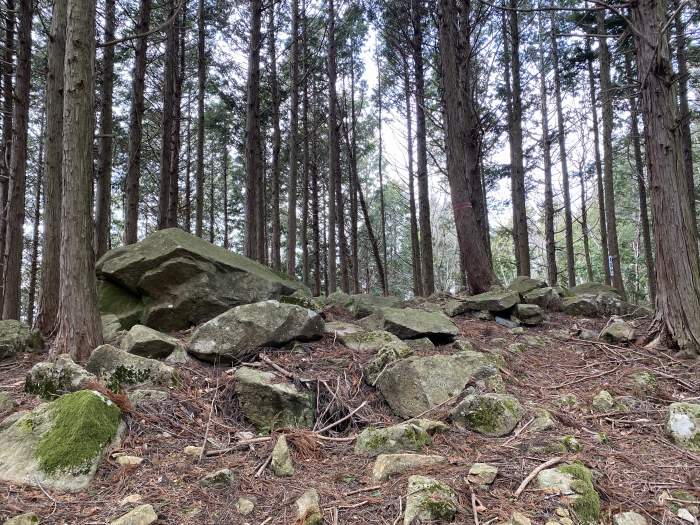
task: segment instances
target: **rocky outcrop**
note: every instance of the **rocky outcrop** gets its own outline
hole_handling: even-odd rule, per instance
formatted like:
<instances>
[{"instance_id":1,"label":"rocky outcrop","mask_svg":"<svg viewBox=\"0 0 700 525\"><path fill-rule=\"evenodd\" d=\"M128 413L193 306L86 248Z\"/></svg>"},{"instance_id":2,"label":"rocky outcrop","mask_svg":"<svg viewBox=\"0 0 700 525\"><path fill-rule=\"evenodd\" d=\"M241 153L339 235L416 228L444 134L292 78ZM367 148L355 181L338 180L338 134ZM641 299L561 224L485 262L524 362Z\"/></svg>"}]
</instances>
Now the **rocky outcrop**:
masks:
<instances>
[{"instance_id":1,"label":"rocky outcrop","mask_svg":"<svg viewBox=\"0 0 700 525\"><path fill-rule=\"evenodd\" d=\"M523 410L517 399L507 394L500 394L489 393L485 394L471 394L464 398L451 412L451 418L460 427L491 437L500 437L509 434L523 417Z\"/></svg>"},{"instance_id":2,"label":"rocky outcrop","mask_svg":"<svg viewBox=\"0 0 700 525\"><path fill-rule=\"evenodd\" d=\"M73 492L85 489L93 478L105 450L119 435L123 427L119 408L99 393L89 390L82 390L77 392L66 394L52 402L42 404L30 412L16 413L0 423L0 480L28 484L65 492Z\"/></svg>"},{"instance_id":3,"label":"rocky outcrop","mask_svg":"<svg viewBox=\"0 0 700 525\"><path fill-rule=\"evenodd\" d=\"M98 278L104 282L100 286L100 302L103 313L118 314L125 328L137 323L165 331L184 329L206 321L235 306L277 298L305 288L301 284L285 279L264 266L245 257L233 253L179 229L174 228L156 231L138 243L110 250L96 263ZM139 303L142 309L139 316Z\"/></svg>"},{"instance_id":4,"label":"rocky outcrop","mask_svg":"<svg viewBox=\"0 0 700 525\"><path fill-rule=\"evenodd\" d=\"M146 383L150 383L158 385L171 386L177 382L177 374L173 368L157 360L134 355L109 345L102 345L93 351L86 365L86 369L102 379L108 387L117 391L121 385L132 385Z\"/></svg>"},{"instance_id":5,"label":"rocky outcrop","mask_svg":"<svg viewBox=\"0 0 700 525\"><path fill-rule=\"evenodd\" d=\"M508 285L508 289L517 292L522 295L526 294L534 290L547 287L546 281L525 276L518 276Z\"/></svg>"},{"instance_id":6,"label":"rocky outcrop","mask_svg":"<svg viewBox=\"0 0 700 525\"><path fill-rule=\"evenodd\" d=\"M465 298L465 305L468 310L478 311L501 312L507 311L520 302L520 293L510 290L498 291L493 291L471 296Z\"/></svg>"},{"instance_id":7,"label":"rocky outcrop","mask_svg":"<svg viewBox=\"0 0 700 525\"><path fill-rule=\"evenodd\" d=\"M424 357L412 357L398 361L383 372L377 381L376 385L389 405L396 414L404 418L415 417L457 395L463 391L466 385L472 381L489 381L499 376L498 370L486 355L472 351L463 351L448 355L436 355Z\"/></svg>"},{"instance_id":8,"label":"rocky outcrop","mask_svg":"<svg viewBox=\"0 0 700 525\"><path fill-rule=\"evenodd\" d=\"M15 320L0 320L0 359L12 356L20 352L35 351L42 349L43 345L43 341L38 331L34 330L20 322Z\"/></svg>"},{"instance_id":9,"label":"rocky outcrop","mask_svg":"<svg viewBox=\"0 0 700 525\"><path fill-rule=\"evenodd\" d=\"M209 360L221 359L230 362L236 362L255 354L264 347L278 347L295 340L304 341L320 338L324 332L324 323L319 314L302 307L270 300L236 307L229 310L205 323L195 330L189 342L189 352L202 359Z\"/></svg>"},{"instance_id":10,"label":"rocky outcrop","mask_svg":"<svg viewBox=\"0 0 700 525\"><path fill-rule=\"evenodd\" d=\"M133 326L123 338L121 342L121 348L130 353L144 357L155 358L163 358L168 356L182 345L180 341L174 337L168 335L143 325L136 325Z\"/></svg>"},{"instance_id":11,"label":"rocky outcrop","mask_svg":"<svg viewBox=\"0 0 700 525\"><path fill-rule=\"evenodd\" d=\"M279 377L270 372L266 372L247 367L239 367L234 374L235 383L234 390L242 411L246 418L260 429L269 431L276 428L289 427L312 427L314 422L315 406L315 395L310 391L299 388L292 383L281 381Z\"/></svg>"},{"instance_id":12,"label":"rocky outcrop","mask_svg":"<svg viewBox=\"0 0 700 525\"><path fill-rule=\"evenodd\" d=\"M426 337L437 343L442 343L450 341L460 334L458 327L444 314L440 312L430 312L409 308L382 308L373 314L361 320L359 324L368 330L384 330L393 334L402 339L413 339Z\"/></svg>"},{"instance_id":13,"label":"rocky outcrop","mask_svg":"<svg viewBox=\"0 0 700 525\"><path fill-rule=\"evenodd\" d=\"M88 382L97 380L96 376L74 362L68 354L60 354L52 361L39 362L33 366L27 375L24 387L25 392L36 395L44 399L50 400L63 394L77 391L83 389Z\"/></svg>"}]
</instances>

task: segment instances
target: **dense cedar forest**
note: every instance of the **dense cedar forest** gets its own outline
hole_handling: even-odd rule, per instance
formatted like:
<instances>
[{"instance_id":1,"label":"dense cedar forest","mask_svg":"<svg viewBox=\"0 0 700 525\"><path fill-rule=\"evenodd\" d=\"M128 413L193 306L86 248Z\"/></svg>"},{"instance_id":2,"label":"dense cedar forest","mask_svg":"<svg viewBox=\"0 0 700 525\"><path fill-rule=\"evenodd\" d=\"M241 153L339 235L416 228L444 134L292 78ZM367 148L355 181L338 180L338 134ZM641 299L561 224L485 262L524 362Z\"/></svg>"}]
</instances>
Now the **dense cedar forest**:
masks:
<instances>
[{"instance_id":1,"label":"dense cedar forest","mask_svg":"<svg viewBox=\"0 0 700 525\"><path fill-rule=\"evenodd\" d=\"M700 271L696 202L698 156L698 86L700 9L695 1L670 0L532 2L528 0L287 0L283 1L139 0L3 0L2 5L0 228L2 318L25 320L53 339L53 349L84 359L102 340L94 271L96 260L112 248L137 242L155 230L178 227L306 283L316 296L339 290L411 297L442 291L480 293L520 275L541 277L554 287L596 281L612 284L627 301L655 307L646 342L696 353L700 347Z\"/></svg>"}]
</instances>

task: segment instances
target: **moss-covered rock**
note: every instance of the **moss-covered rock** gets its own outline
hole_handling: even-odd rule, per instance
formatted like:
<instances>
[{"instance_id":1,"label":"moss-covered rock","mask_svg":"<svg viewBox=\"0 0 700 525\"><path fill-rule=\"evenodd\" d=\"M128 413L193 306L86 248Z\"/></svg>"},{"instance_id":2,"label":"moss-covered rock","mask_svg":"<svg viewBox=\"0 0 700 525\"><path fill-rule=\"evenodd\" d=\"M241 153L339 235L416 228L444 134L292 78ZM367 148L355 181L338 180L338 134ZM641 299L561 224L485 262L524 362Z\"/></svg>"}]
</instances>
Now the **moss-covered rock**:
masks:
<instances>
[{"instance_id":1,"label":"moss-covered rock","mask_svg":"<svg viewBox=\"0 0 700 525\"><path fill-rule=\"evenodd\" d=\"M96 376L77 364L66 354L60 354L52 361L40 362L34 365L26 376L24 388L25 392L50 400L64 394L81 390L88 382L96 380Z\"/></svg>"},{"instance_id":2,"label":"moss-covered rock","mask_svg":"<svg viewBox=\"0 0 700 525\"><path fill-rule=\"evenodd\" d=\"M432 522L451 522L455 519L458 508L456 494L453 489L444 483L429 477L414 475L409 478L406 499L406 507L404 515L404 525L410 525L417 522L421 523Z\"/></svg>"},{"instance_id":3,"label":"moss-covered rock","mask_svg":"<svg viewBox=\"0 0 700 525\"><path fill-rule=\"evenodd\" d=\"M161 358L166 357L181 346L181 342L176 338L145 326L137 324L133 326L123 338L121 342L122 349L130 353L144 357L155 358Z\"/></svg>"},{"instance_id":4,"label":"moss-covered rock","mask_svg":"<svg viewBox=\"0 0 700 525\"><path fill-rule=\"evenodd\" d=\"M358 332L362 332L365 330L358 325L341 321L333 321L331 322L326 322L324 325L324 334L328 334L335 337L339 337L342 335Z\"/></svg>"},{"instance_id":5,"label":"moss-covered rock","mask_svg":"<svg viewBox=\"0 0 700 525\"><path fill-rule=\"evenodd\" d=\"M593 485L593 478L590 470L580 463L574 462L551 469L545 469L538 474L537 479L540 489L546 492L560 495L565 502L569 504L579 521L585 524L592 524L597 523L600 517L600 498Z\"/></svg>"},{"instance_id":6,"label":"moss-covered rock","mask_svg":"<svg viewBox=\"0 0 700 525\"><path fill-rule=\"evenodd\" d=\"M487 486L493 483L498 473L498 467L484 463L474 463L470 468L468 473L467 480L470 484L480 486Z\"/></svg>"},{"instance_id":7,"label":"moss-covered rock","mask_svg":"<svg viewBox=\"0 0 700 525\"><path fill-rule=\"evenodd\" d=\"M545 281L538 279L533 278L526 276L517 276L511 282L508 286L508 289L517 292L522 295L537 289L545 288L547 285Z\"/></svg>"},{"instance_id":8,"label":"moss-covered rock","mask_svg":"<svg viewBox=\"0 0 700 525\"><path fill-rule=\"evenodd\" d=\"M79 491L87 487L94 475L105 450L119 435L123 427L119 408L99 393L87 389L62 396L53 402L40 405L32 411L15 417L9 425L0 425L0 480L44 486L60 491Z\"/></svg>"},{"instance_id":9,"label":"moss-covered rock","mask_svg":"<svg viewBox=\"0 0 700 525\"><path fill-rule=\"evenodd\" d=\"M666 426L666 430L675 443L690 450L696 451L700 451L700 404L696 403L682 402L678 402L670 404Z\"/></svg>"},{"instance_id":10,"label":"moss-covered rock","mask_svg":"<svg viewBox=\"0 0 700 525\"><path fill-rule=\"evenodd\" d=\"M487 436L498 437L509 434L523 417L523 411L519 402L515 397L505 394L488 394L471 394L464 398L451 412L451 418L459 426Z\"/></svg>"},{"instance_id":11,"label":"moss-covered rock","mask_svg":"<svg viewBox=\"0 0 700 525\"><path fill-rule=\"evenodd\" d=\"M467 309L476 311L503 312L509 310L514 306L520 302L520 296L518 292L510 290L497 290L467 297L465 301Z\"/></svg>"},{"instance_id":12,"label":"moss-covered rock","mask_svg":"<svg viewBox=\"0 0 700 525\"><path fill-rule=\"evenodd\" d=\"M568 291L574 295L591 295L604 294L621 297L619 291L612 286L603 283L591 282L586 282L569 288Z\"/></svg>"},{"instance_id":13,"label":"moss-covered rock","mask_svg":"<svg viewBox=\"0 0 700 525\"><path fill-rule=\"evenodd\" d=\"M367 363L364 368L364 378L367 383L374 386L381 375L394 363L411 356L414 352L409 346L402 341L398 340L397 341L387 342L378 347L373 357Z\"/></svg>"},{"instance_id":14,"label":"moss-covered rock","mask_svg":"<svg viewBox=\"0 0 700 525\"><path fill-rule=\"evenodd\" d=\"M635 337L635 330L633 326L621 319L617 319L604 328L600 335L601 340L611 343L618 344L626 344L634 341Z\"/></svg>"},{"instance_id":15,"label":"moss-covered rock","mask_svg":"<svg viewBox=\"0 0 700 525\"><path fill-rule=\"evenodd\" d=\"M553 287L541 287L522 294L522 299L525 303L537 305L544 309L557 311L561 309L562 305L562 301L561 297Z\"/></svg>"},{"instance_id":16,"label":"moss-covered rock","mask_svg":"<svg viewBox=\"0 0 700 525\"><path fill-rule=\"evenodd\" d=\"M270 466L271 471L278 477L288 477L294 475L294 469L285 434L281 434L278 438L273 449L271 457Z\"/></svg>"},{"instance_id":17,"label":"moss-covered rock","mask_svg":"<svg viewBox=\"0 0 700 525\"><path fill-rule=\"evenodd\" d=\"M521 324L528 326L534 326L542 323L544 319L544 315L540 306L533 304L517 304L512 315L513 320Z\"/></svg>"},{"instance_id":18,"label":"moss-covered rock","mask_svg":"<svg viewBox=\"0 0 700 525\"><path fill-rule=\"evenodd\" d=\"M279 377L272 373L262 371L247 367L239 367L234 374L235 383L234 389L243 414L249 420L261 430L268 431L278 428L287 427L313 427L315 410L315 395L310 391L286 382L280 381Z\"/></svg>"},{"instance_id":19,"label":"moss-covered rock","mask_svg":"<svg viewBox=\"0 0 700 525\"><path fill-rule=\"evenodd\" d=\"M469 382L484 382L499 375L498 369L485 354L472 351L463 351L448 355L443 354L423 357L414 356L397 361L380 375L376 383L384 398L395 413L404 418L416 417L428 410L437 406L460 394Z\"/></svg>"},{"instance_id":20,"label":"moss-covered rock","mask_svg":"<svg viewBox=\"0 0 700 525\"><path fill-rule=\"evenodd\" d=\"M393 453L405 451L418 452L433 442L428 432L420 426L414 423L407 422L383 428L377 428L369 427L362 431L358 436L355 443L355 453L373 456L381 454Z\"/></svg>"},{"instance_id":21,"label":"moss-covered rock","mask_svg":"<svg viewBox=\"0 0 700 525\"><path fill-rule=\"evenodd\" d=\"M294 294L296 295L283 295L279 297L279 302L287 304L290 304L302 307L320 314L324 308L324 304L316 298L309 296L303 296Z\"/></svg>"},{"instance_id":22,"label":"moss-covered rock","mask_svg":"<svg viewBox=\"0 0 700 525\"><path fill-rule=\"evenodd\" d=\"M375 330L362 331L338 334L337 338L340 343L352 350L364 352L376 352L385 345L389 343L400 343L401 341L397 336L389 332L382 330Z\"/></svg>"},{"instance_id":23,"label":"moss-covered rock","mask_svg":"<svg viewBox=\"0 0 700 525\"><path fill-rule=\"evenodd\" d=\"M324 329L324 321L317 313L302 307L273 300L237 306L221 314L196 329L189 341L189 352L202 359L236 362L247 356L256 355L263 347L278 347L295 340L306 341L322 337Z\"/></svg>"},{"instance_id":24,"label":"moss-covered rock","mask_svg":"<svg viewBox=\"0 0 700 525\"><path fill-rule=\"evenodd\" d=\"M90 372L101 378L110 389L117 391L124 385L132 385L146 383L150 383L158 385L170 386L177 383L177 373L175 369L157 360L134 355L109 345L101 345L93 351L86 365L86 369Z\"/></svg>"},{"instance_id":25,"label":"moss-covered rock","mask_svg":"<svg viewBox=\"0 0 700 525\"><path fill-rule=\"evenodd\" d=\"M634 372L630 377L632 390L635 394L639 396L654 395L658 390L658 381L656 377L652 372L645 371Z\"/></svg>"},{"instance_id":26,"label":"moss-covered rock","mask_svg":"<svg viewBox=\"0 0 700 525\"><path fill-rule=\"evenodd\" d=\"M407 308L381 308L371 315L361 320L359 324L368 330L384 330L392 333L401 339L413 339L426 337L435 343L442 343L451 341L460 333L458 327L444 314L440 312L429 312L422 310Z\"/></svg>"},{"instance_id":27,"label":"moss-covered rock","mask_svg":"<svg viewBox=\"0 0 700 525\"><path fill-rule=\"evenodd\" d=\"M599 412L607 412L611 410L615 407L615 401L612 395L606 390L600 390L594 397L591 404L594 411Z\"/></svg>"},{"instance_id":28,"label":"moss-covered rock","mask_svg":"<svg viewBox=\"0 0 700 525\"><path fill-rule=\"evenodd\" d=\"M121 329L127 330L136 324L140 322L144 311L144 307L141 298L127 289L104 279L97 279L97 285L98 299L100 312L102 316L113 316L119 324Z\"/></svg>"},{"instance_id":29,"label":"moss-covered rock","mask_svg":"<svg viewBox=\"0 0 700 525\"><path fill-rule=\"evenodd\" d=\"M612 520L613 525L647 525L648 522L644 516L638 513L631 511L621 512L613 515Z\"/></svg>"},{"instance_id":30,"label":"moss-covered rock","mask_svg":"<svg viewBox=\"0 0 700 525\"><path fill-rule=\"evenodd\" d=\"M31 352L43 349L43 341L38 331L32 329L19 321L13 320L0 320L0 359L14 355L20 352Z\"/></svg>"},{"instance_id":31,"label":"moss-covered rock","mask_svg":"<svg viewBox=\"0 0 700 525\"><path fill-rule=\"evenodd\" d=\"M377 457L373 466L372 474L374 479L378 481L384 481L395 475L418 470L428 467L443 464L447 462L447 458L439 455L427 455L404 453L396 454L381 454Z\"/></svg>"},{"instance_id":32,"label":"moss-covered rock","mask_svg":"<svg viewBox=\"0 0 700 525\"><path fill-rule=\"evenodd\" d=\"M323 516L319 504L319 497L317 491L314 489L309 489L296 500L297 512L297 520L294 522L299 525L320 525L323 521Z\"/></svg>"},{"instance_id":33,"label":"moss-covered rock","mask_svg":"<svg viewBox=\"0 0 700 525\"><path fill-rule=\"evenodd\" d=\"M40 519L35 513L31 512L15 516L3 522L3 525L36 525L40 523Z\"/></svg>"},{"instance_id":34,"label":"moss-covered rock","mask_svg":"<svg viewBox=\"0 0 700 525\"><path fill-rule=\"evenodd\" d=\"M222 488L229 487L235 483L235 475L233 471L227 468L225 468L206 474L200 481L200 485L207 488Z\"/></svg>"}]
</instances>

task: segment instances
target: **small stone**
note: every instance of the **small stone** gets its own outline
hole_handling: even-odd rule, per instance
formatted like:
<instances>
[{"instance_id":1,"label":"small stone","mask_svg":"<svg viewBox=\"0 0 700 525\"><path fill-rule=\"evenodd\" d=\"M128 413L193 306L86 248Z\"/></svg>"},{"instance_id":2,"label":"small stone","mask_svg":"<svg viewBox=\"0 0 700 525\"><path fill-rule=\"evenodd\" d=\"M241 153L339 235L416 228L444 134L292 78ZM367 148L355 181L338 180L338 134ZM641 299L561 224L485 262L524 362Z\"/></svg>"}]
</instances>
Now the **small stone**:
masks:
<instances>
[{"instance_id":1,"label":"small stone","mask_svg":"<svg viewBox=\"0 0 700 525\"><path fill-rule=\"evenodd\" d=\"M544 319L543 311L537 304L517 304L513 316L514 320L524 325L531 326L537 325L542 323Z\"/></svg>"},{"instance_id":2,"label":"small stone","mask_svg":"<svg viewBox=\"0 0 700 525\"><path fill-rule=\"evenodd\" d=\"M172 353L175 349L181 346L180 341L173 337L143 325L137 324L130 328L128 332L121 341L121 347L126 351L133 354L151 358L162 358L167 356Z\"/></svg>"},{"instance_id":3,"label":"small stone","mask_svg":"<svg viewBox=\"0 0 700 525\"><path fill-rule=\"evenodd\" d=\"M238 513L243 516L246 516L252 513L255 507L255 502L252 500L244 497L240 497L236 502L235 507Z\"/></svg>"},{"instance_id":4,"label":"small stone","mask_svg":"<svg viewBox=\"0 0 700 525\"><path fill-rule=\"evenodd\" d=\"M297 512L297 523L300 525L318 525L322 523L323 519L319 504L319 497L316 489L311 489L307 490L303 495L296 500Z\"/></svg>"},{"instance_id":5,"label":"small stone","mask_svg":"<svg viewBox=\"0 0 700 525\"><path fill-rule=\"evenodd\" d=\"M510 523L512 525L531 525L531 520L526 516L518 511L514 511L511 516Z\"/></svg>"},{"instance_id":6,"label":"small stone","mask_svg":"<svg viewBox=\"0 0 700 525\"><path fill-rule=\"evenodd\" d=\"M493 314L487 310L481 310L479 311L475 311L473 314L474 318L484 321L492 321L494 318Z\"/></svg>"},{"instance_id":7,"label":"small stone","mask_svg":"<svg viewBox=\"0 0 700 525\"><path fill-rule=\"evenodd\" d=\"M444 456L434 455L404 454L380 454L375 461L373 469L373 476L376 481L384 481L394 475L444 463L448 460Z\"/></svg>"},{"instance_id":8,"label":"small stone","mask_svg":"<svg viewBox=\"0 0 700 525\"><path fill-rule=\"evenodd\" d=\"M688 509L683 507L678 510L677 515L682 520L692 524L697 524L697 519L692 515Z\"/></svg>"},{"instance_id":9,"label":"small stone","mask_svg":"<svg viewBox=\"0 0 700 525\"><path fill-rule=\"evenodd\" d=\"M200 481L200 485L204 487L214 487L219 488L228 486L233 484L235 480L235 475L230 469L224 468L208 474L203 477Z\"/></svg>"},{"instance_id":10,"label":"small stone","mask_svg":"<svg viewBox=\"0 0 700 525\"><path fill-rule=\"evenodd\" d=\"M15 516L3 522L3 525L35 525L39 523L40 519L35 513L31 512Z\"/></svg>"},{"instance_id":11,"label":"small stone","mask_svg":"<svg viewBox=\"0 0 700 525\"><path fill-rule=\"evenodd\" d=\"M655 375L647 371L640 371L631 375L632 384L632 388L636 395L650 395L656 393L658 386L657 379Z\"/></svg>"},{"instance_id":12,"label":"small stone","mask_svg":"<svg viewBox=\"0 0 700 525\"><path fill-rule=\"evenodd\" d=\"M578 440L573 436L567 436L561 437L561 441L567 451L572 452L578 452L582 450L582 446Z\"/></svg>"},{"instance_id":13,"label":"small stone","mask_svg":"<svg viewBox=\"0 0 700 525\"><path fill-rule=\"evenodd\" d=\"M141 464L144 460L144 458L136 456L128 455L123 455L116 457L115 462L122 466L136 466Z\"/></svg>"},{"instance_id":14,"label":"small stone","mask_svg":"<svg viewBox=\"0 0 700 525\"><path fill-rule=\"evenodd\" d=\"M158 517L153 508L149 503L135 508L126 514L111 522L110 525L149 525L157 520Z\"/></svg>"},{"instance_id":15,"label":"small stone","mask_svg":"<svg viewBox=\"0 0 700 525\"><path fill-rule=\"evenodd\" d=\"M492 484L496 477L499 469L495 466L483 463L474 463L470 468L467 479L470 484L479 485L488 485Z\"/></svg>"},{"instance_id":16,"label":"small stone","mask_svg":"<svg viewBox=\"0 0 700 525\"><path fill-rule=\"evenodd\" d=\"M552 415L548 410L541 408L536 408L535 411L535 418L530 425L529 429L535 432L539 432L547 430L556 427L557 424L556 421Z\"/></svg>"},{"instance_id":17,"label":"small stone","mask_svg":"<svg viewBox=\"0 0 700 525\"><path fill-rule=\"evenodd\" d=\"M578 338L584 340L589 341L593 341L597 339L598 338L598 334L596 331L588 329L581 329L581 330L578 335Z\"/></svg>"},{"instance_id":18,"label":"small stone","mask_svg":"<svg viewBox=\"0 0 700 525\"><path fill-rule=\"evenodd\" d=\"M696 403L680 402L670 404L668 417L665 428L675 443L691 450L700 451L700 404Z\"/></svg>"},{"instance_id":19,"label":"small stone","mask_svg":"<svg viewBox=\"0 0 700 525\"><path fill-rule=\"evenodd\" d=\"M404 525L410 525L416 522L423 523L435 521L450 522L454 521L457 511L457 498L453 489L440 481L424 476L414 475L409 478L406 499L406 507L404 515Z\"/></svg>"},{"instance_id":20,"label":"small stone","mask_svg":"<svg viewBox=\"0 0 700 525\"><path fill-rule=\"evenodd\" d=\"M622 320L617 320L610 324L601 332L600 337L601 340L611 343L616 343L623 344L633 342L635 337L634 327L628 323Z\"/></svg>"},{"instance_id":21,"label":"small stone","mask_svg":"<svg viewBox=\"0 0 700 525\"><path fill-rule=\"evenodd\" d=\"M525 332L524 328L519 326L518 327L512 328L508 331L513 335L523 335Z\"/></svg>"},{"instance_id":22,"label":"small stone","mask_svg":"<svg viewBox=\"0 0 700 525\"><path fill-rule=\"evenodd\" d=\"M524 343L517 342L508 346L508 351L512 352L513 353L521 353L525 351L526 351L527 347Z\"/></svg>"},{"instance_id":23,"label":"small stone","mask_svg":"<svg viewBox=\"0 0 700 525\"><path fill-rule=\"evenodd\" d=\"M471 394L465 397L451 412L451 418L457 425L490 437L500 437L509 434L523 417L523 410L518 400L512 396L505 394L488 394Z\"/></svg>"},{"instance_id":24,"label":"small stone","mask_svg":"<svg viewBox=\"0 0 700 525\"><path fill-rule=\"evenodd\" d=\"M283 433L278 438L272 452L270 467L274 474L279 477L288 477L294 475L294 469L287 442L286 437Z\"/></svg>"},{"instance_id":25,"label":"small stone","mask_svg":"<svg viewBox=\"0 0 700 525\"><path fill-rule=\"evenodd\" d=\"M613 525L647 525L647 521L645 517L635 512L629 511L615 514L612 519L613 521Z\"/></svg>"},{"instance_id":26,"label":"small stone","mask_svg":"<svg viewBox=\"0 0 700 525\"><path fill-rule=\"evenodd\" d=\"M610 393L606 390L602 390L592 399L592 406L595 412L607 412L613 409L615 405L614 399Z\"/></svg>"},{"instance_id":27,"label":"small stone","mask_svg":"<svg viewBox=\"0 0 700 525\"><path fill-rule=\"evenodd\" d=\"M405 343L415 352L427 352L435 349L435 344L427 337L420 338L411 340L406 340Z\"/></svg>"},{"instance_id":28,"label":"small stone","mask_svg":"<svg viewBox=\"0 0 700 525\"><path fill-rule=\"evenodd\" d=\"M375 456L384 453L393 453L403 451L412 451L417 452L421 450L426 446L432 443L430 436L427 431L415 424L407 422L380 429L370 427L365 429L358 435L355 446L355 453Z\"/></svg>"},{"instance_id":29,"label":"small stone","mask_svg":"<svg viewBox=\"0 0 700 525\"><path fill-rule=\"evenodd\" d=\"M15 407L15 403L12 398L8 394L4 392L0 392L0 414L12 411Z\"/></svg>"},{"instance_id":30,"label":"small stone","mask_svg":"<svg viewBox=\"0 0 700 525\"><path fill-rule=\"evenodd\" d=\"M186 455L195 457L199 457L202 453L203 451L203 447L199 446L193 446L189 445L191 446L186 446L183 451Z\"/></svg>"},{"instance_id":31,"label":"small stone","mask_svg":"<svg viewBox=\"0 0 700 525\"><path fill-rule=\"evenodd\" d=\"M578 397L574 394L570 393L568 394L564 394L559 397L558 402L559 406L571 408L578 404Z\"/></svg>"},{"instance_id":32,"label":"small stone","mask_svg":"<svg viewBox=\"0 0 700 525\"><path fill-rule=\"evenodd\" d=\"M505 327L505 328L512 329L518 328L519 326L517 322L513 320L498 316L494 316L494 321L498 324Z\"/></svg>"},{"instance_id":33,"label":"small stone","mask_svg":"<svg viewBox=\"0 0 700 525\"><path fill-rule=\"evenodd\" d=\"M135 504L139 503L143 500L143 496L139 494L130 494L123 498L120 502L120 506L132 505Z\"/></svg>"},{"instance_id":34,"label":"small stone","mask_svg":"<svg viewBox=\"0 0 700 525\"><path fill-rule=\"evenodd\" d=\"M547 493L560 495L569 506L576 516L577 520L585 524L597 523L600 517L600 498L593 485L591 471L580 463L574 462L541 471L537 476L537 480L540 489ZM561 518L560 523L566 518Z\"/></svg>"}]
</instances>

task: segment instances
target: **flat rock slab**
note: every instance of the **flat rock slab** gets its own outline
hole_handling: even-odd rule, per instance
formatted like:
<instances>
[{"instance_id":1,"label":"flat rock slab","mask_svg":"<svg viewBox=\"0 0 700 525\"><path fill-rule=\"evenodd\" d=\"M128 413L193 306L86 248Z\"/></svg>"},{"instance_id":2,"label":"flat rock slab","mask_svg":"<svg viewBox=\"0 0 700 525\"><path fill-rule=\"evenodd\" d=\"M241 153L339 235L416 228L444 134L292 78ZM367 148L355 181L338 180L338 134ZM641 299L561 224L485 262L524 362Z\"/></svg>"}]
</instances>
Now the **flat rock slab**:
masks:
<instances>
[{"instance_id":1,"label":"flat rock slab","mask_svg":"<svg viewBox=\"0 0 700 525\"><path fill-rule=\"evenodd\" d=\"M402 453L398 454L380 454L376 459L373 468L373 478L378 481L384 481L395 475L413 471L429 467L446 463L448 459L443 456L437 455L425 455L417 454Z\"/></svg>"},{"instance_id":2,"label":"flat rock slab","mask_svg":"<svg viewBox=\"0 0 700 525\"><path fill-rule=\"evenodd\" d=\"M176 338L143 325L137 325L133 326L123 338L121 342L121 348L130 353L144 357L155 358L161 358L166 357L181 346L180 341Z\"/></svg>"},{"instance_id":3,"label":"flat rock slab","mask_svg":"<svg viewBox=\"0 0 700 525\"><path fill-rule=\"evenodd\" d=\"M520 293L510 290L504 290L502 291L493 291L471 296L465 298L465 305L468 310L499 312L507 311L520 302Z\"/></svg>"},{"instance_id":4,"label":"flat rock slab","mask_svg":"<svg viewBox=\"0 0 700 525\"><path fill-rule=\"evenodd\" d=\"M547 285L545 281L525 276L518 276L508 285L508 289L517 292L522 295L532 291L541 288L545 288Z\"/></svg>"},{"instance_id":5,"label":"flat rock slab","mask_svg":"<svg viewBox=\"0 0 700 525\"><path fill-rule=\"evenodd\" d=\"M319 338L324 334L324 323L320 315L313 311L299 306L269 300L235 307L221 314L197 328L190 339L188 351L199 358L211 361L221 359L230 362L236 362L255 354L264 347L278 347L295 340L300 341L307 341Z\"/></svg>"},{"instance_id":6,"label":"flat rock slab","mask_svg":"<svg viewBox=\"0 0 700 525\"><path fill-rule=\"evenodd\" d=\"M444 314L440 312L430 312L422 310L409 308L382 308L371 315L361 320L359 324L368 330L384 330L393 334L402 339L414 339L426 337L435 343L442 343L451 341L460 334L458 327Z\"/></svg>"},{"instance_id":7,"label":"flat rock slab","mask_svg":"<svg viewBox=\"0 0 700 525\"><path fill-rule=\"evenodd\" d=\"M114 389L121 385L132 385L144 383L150 383L159 385L170 386L177 382L177 374L174 368L157 360L134 355L110 345L102 345L93 351L86 365L88 371L103 379L108 386Z\"/></svg>"}]
</instances>

